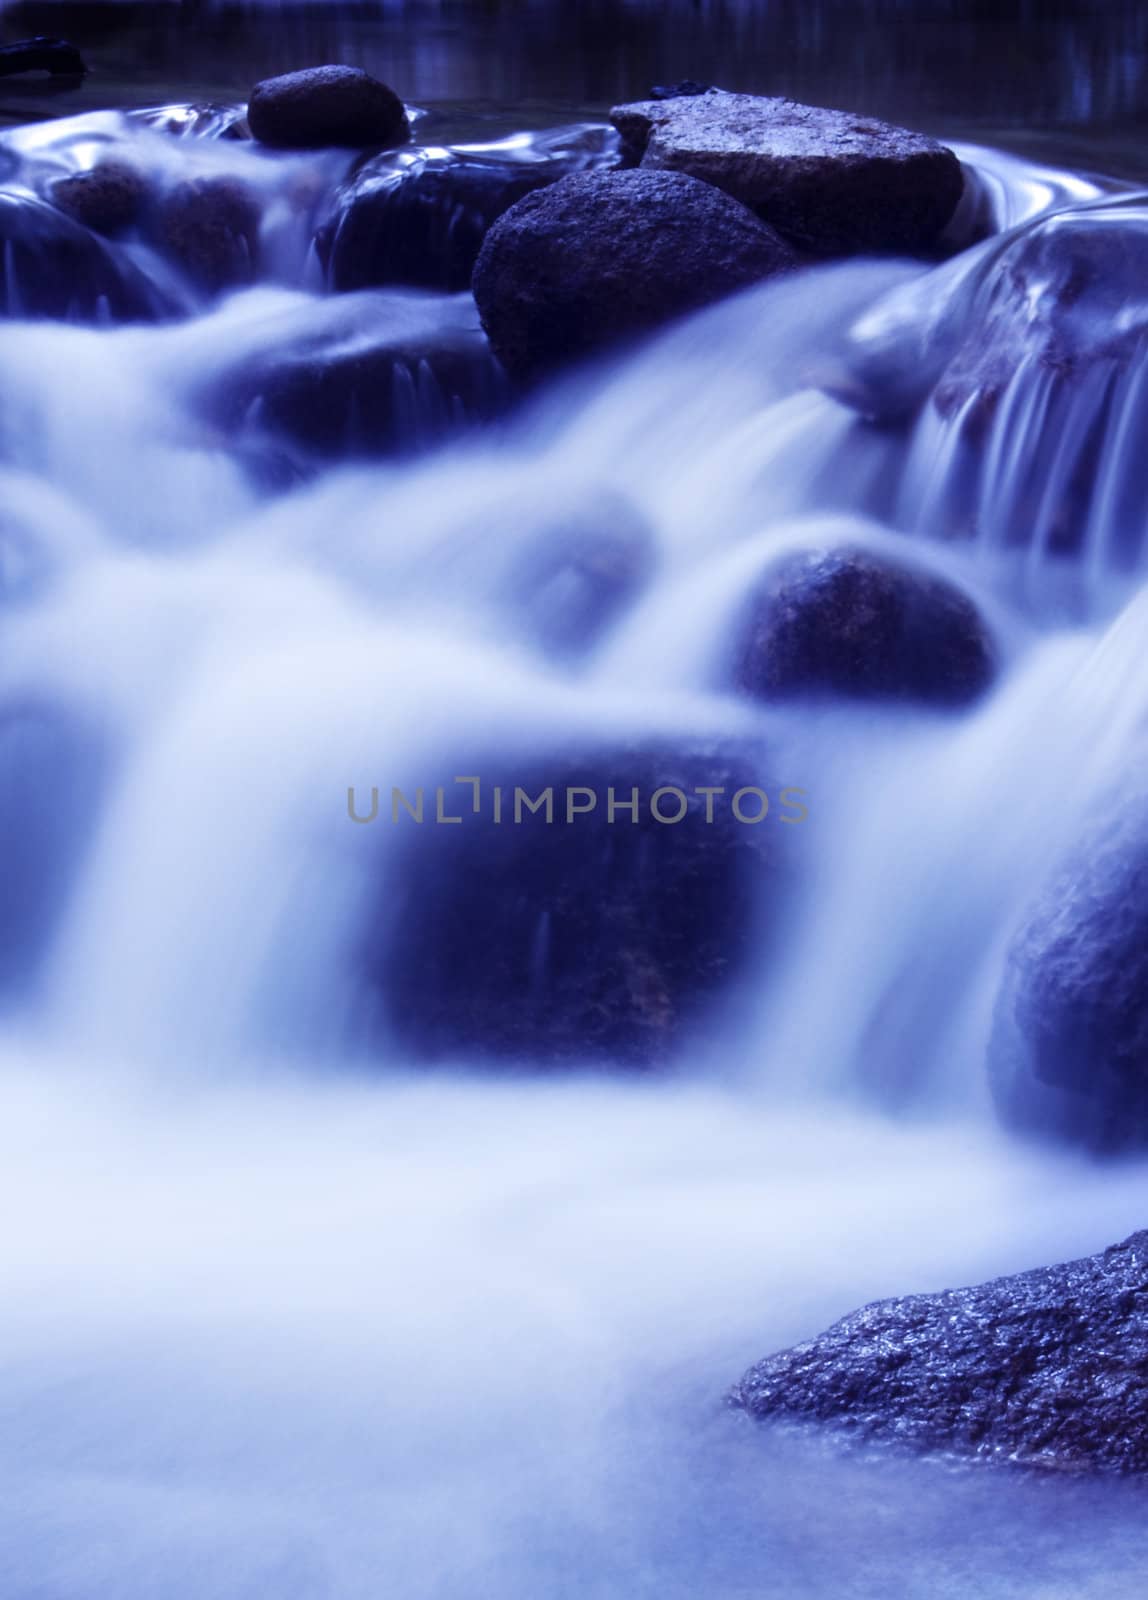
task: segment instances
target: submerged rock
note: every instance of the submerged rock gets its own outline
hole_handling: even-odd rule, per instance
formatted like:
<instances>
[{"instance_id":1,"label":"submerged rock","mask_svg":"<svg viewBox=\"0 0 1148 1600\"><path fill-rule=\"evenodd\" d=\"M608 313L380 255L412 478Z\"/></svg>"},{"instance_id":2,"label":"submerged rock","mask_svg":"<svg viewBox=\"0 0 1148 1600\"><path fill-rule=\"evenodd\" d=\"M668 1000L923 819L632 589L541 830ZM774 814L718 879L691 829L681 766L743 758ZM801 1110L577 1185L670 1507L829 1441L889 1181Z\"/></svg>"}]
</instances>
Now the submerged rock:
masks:
<instances>
[{"instance_id":1,"label":"submerged rock","mask_svg":"<svg viewBox=\"0 0 1148 1600\"><path fill-rule=\"evenodd\" d=\"M11 317L123 322L155 320L171 309L162 295L129 260L114 247L50 205L25 196L0 192L0 313Z\"/></svg>"},{"instance_id":2,"label":"submerged rock","mask_svg":"<svg viewBox=\"0 0 1148 1600\"><path fill-rule=\"evenodd\" d=\"M564 179L519 202L503 215L486 236L472 282L481 317L497 353L513 377L528 379L622 339L632 337L796 265L795 255L779 236L744 207L710 186L678 173L631 171L581 174Z\"/></svg>"},{"instance_id":3,"label":"submerged rock","mask_svg":"<svg viewBox=\"0 0 1148 1600\"><path fill-rule=\"evenodd\" d=\"M154 226L155 240L201 290L211 294L254 281L257 275L261 213L256 195L240 181L227 177L193 179L172 189L159 204Z\"/></svg>"},{"instance_id":4,"label":"submerged rock","mask_svg":"<svg viewBox=\"0 0 1148 1600\"><path fill-rule=\"evenodd\" d=\"M892 1299L862 1308L817 1337L760 1363L748 1372L729 1397L733 1406L764 1422L816 1423L857 1440L885 1442L913 1450L1059 1471L1134 1473L1148 1472L1148 1231L1143 1232L1098 1255L959 1290Z\"/></svg>"},{"instance_id":5,"label":"submerged rock","mask_svg":"<svg viewBox=\"0 0 1148 1600\"><path fill-rule=\"evenodd\" d=\"M529 545L511 575L506 599L547 654L561 658L581 656L594 648L648 585L656 563L656 540L652 529L630 502L617 493L601 491L586 494L553 515Z\"/></svg>"},{"instance_id":6,"label":"submerged rock","mask_svg":"<svg viewBox=\"0 0 1148 1600\"><path fill-rule=\"evenodd\" d=\"M808 696L898 700L942 707L964 706L982 696L995 677L995 648L974 602L955 584L935 574L856 546L796 552L773 565L751 600L733 671L739 688L766 701Z\"/></svg>"},{"instance_id":7,"label":"submerged rock","mask_svg":"<svg viewBox=\"0 0 1148 1600\"><path fill-rule=\"evenodd\" d=\"M409 137L409 123L401 99L387 86L360 69L339 65L324 65L264 80L256 85L249 98L247 118L252 137L261 143L281 148L365 147L400 144Z\"/></svg>"},{"instance_id":8,"label":"submerged rock","mask_svg":"<svg viewBox=\"0 0 1148 1600\"><path fill-rule=\"evenodd\" d=\"M532 136L525 146L519 139L483 148L430 150L380 156L363 167L340 196L334 216L318 239L334 289L342 291L395 284L454 291L468 290L483 239L492 224L517 201L575 171L617 165L617 139L612 129L589 125Z\"/></svg>"},{"instance_id":9,"label":"submerged rock","mask_svg":"<svg viewBox=\"0 0 1148 1600\"><path fill-rule=\"evenodd\" d=\"M1055 385L1078 384L1104 363L1120 364L1143 347L1148 330L1148 209L1140 196L1131 200L1055 213L1007 235L982 255L976 278L964 289L964 336L952 353L936 395L937 409L949 416L974 401L980 418L995 411L1023 365L1043 374Z\"/></svg>"},{"instance_id":10,"label":"submerged rock","mask_svg":"<svg viewBox=\"0 0 1148 1600\"><path fill-rule=\"evenodd\" d=\"M990 1042L990 1077L999 1111L1010 1127L1052 1135L1104 1152L1148 1146L1148 797L1141 793L1110 808L1085 839L1068 852L1029 907L1009 949Z\"/></svg>"},{"instance_id":11,"label":"submerged rock","mask_svg":"<svg viewBox=\"0 0 1148 1600\"><path fill-rule=\"evenodd\" d=\"M474 815L472 786L441 779L460 824L434 824L435 791L426 792L430 810L422 825L400 812L391 848L396 852L366 962L369 982L380 989L390 1030L403 1048L423 1058L458 1056L549 1068L586 1062L663 1068L686 1035L746 969L768 914L779 909L781 852L794 831L770 816L760 825L736 821L730 808L735 791L763 784L755 760L744 751L698 748L685 752L645 747L555 751L549 762L535 749L516 767L504 757L497 771L480 761L456 770L481 775L480 814ZM678 823L653 820L649 803L656 790L681 789L689 811ZM523 807L515 821L515 789L535 800L553 791L553 820ZM593 792L595 809L567 820L568 788ZM639 817L621 810L609 821L609 787L627 804L638 789ZM681 805L668 793L657 803L670 819ZM502 789L502 821L494 821L494 786ZM721 796L707 801L695 789L715 785ZM760 801L743 800L746 815L755 815Z\"/></svg>"},{"instance_id":12,"label":"submerged rock","mask_svg":"<svg viewBox=\"0 0 1148 1600\"><path fill-rule=\"evenodd\" d=\"M82 172L54 181L48 194L53 204L86 227L103 234L114 235L138 222L149 197L148 180L139 169L120 160L108 159Z\"/></svg>"},{"instance_id":13,"label":"submerged rock","mask_svg":"<svg viewBox=\"0 0 1148 1600\"><path fill-rule=\"evenodd\" d=\"M437 442L457 428L495 416L509 401L508 385L477 322L470 297L436 297L394 292L364 294L318 303L307 325L285 319L281 339L269 334L208 385L199 403L213 422L230 433L272 437L311 457L370 456L412 452Z\"/></svg>"},{"instance_id":14,"label":"submerged rock","mask_svg":"<svg viewBox=\"0 0 1148 1600\"><path fill-rule=\"evenodd\" d=\"M919 253L933 249L960 202L964 182L960 163L951 150L927 137L862 116L777 99L712 91L619 106L611 113L631 162L648 169L683 172L712 184L741 201L802 249L824 257L857 253Z\"/></svg>"}]
</instances>

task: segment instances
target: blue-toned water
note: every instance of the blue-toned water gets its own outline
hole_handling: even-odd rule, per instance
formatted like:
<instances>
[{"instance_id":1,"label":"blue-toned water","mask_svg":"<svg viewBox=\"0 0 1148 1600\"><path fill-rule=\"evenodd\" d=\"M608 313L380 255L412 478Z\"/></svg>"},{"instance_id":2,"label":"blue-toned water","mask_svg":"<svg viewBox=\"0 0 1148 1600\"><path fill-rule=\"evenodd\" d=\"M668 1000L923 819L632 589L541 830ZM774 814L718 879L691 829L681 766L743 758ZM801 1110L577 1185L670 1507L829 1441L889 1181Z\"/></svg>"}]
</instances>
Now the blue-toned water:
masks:
<instances>
[{"instance_id":1,"label":"blue-toned water","mask_svg":"<svg viewBox=\"0 0 1148 1600\"><path fill-rule=\"evenodd\" d=\"M8 137L26 188L83 164L88 144L110 141L146 165L239 175L261 194L266 264L258 283L161 326L94 327L9 320L0 343L0 745L8 880L0 1082L0 1590L14 1600L516 1600L530 1598L1131 1597L1148 1551L1139 1494L1122 1487L949 1471L936 1464L837 1457L814 1441L779 1440L722 1411L722 1394L749 1363L873 1297L949 1285L1098 1249L1143 1224L1148 1173L1021 1146L997 1130L987 1101L984 1048L1004 943L1027 896L1136 743L1148 705L1142 650L1144 504L1132 455L1103 455L1076 545L968 513L957 419L931 411L904 433L858 416L859 397L982 316L998 255L1067 207L1135 223L1138 204L1117 187L969 147L999 233L953 267L851 262L760 289L546 391L524 410L411 457L324 464L302 479L269 470L258 411L212 426L195 398L235 361L293 349L344 315L391 327L474 321L467 299L389 289L337 304L281 198L333 180L322 158L277 158L112 117ZM386 901L402 833L348 823L346 787L406 784L479 746L496 769L507 747L590 733L665 738L748 732L775 742L811 805L783 939L760 952L740 1001L659 1074L498 1075L462 1057L431 1072L366 1023L347 943L372 897ZM963 718L892 710L760 711L729 692L720 670L739 605L766 559L809 540L861 542L956 577L974 594L1000 646L1000 684ZM552 651L508 596L507 575L564 506L593 492L623 497L656 532L652 577L603 638L576 663ZM1040 398L1019 382L979 491L1006 507ZM414 365L402 402L416 444L443 422L443 394ZM1131 371L1110 423L1134 431L1141 397ZM139 246L138 267L162 283L165 264Z\"/></svg>"}]
</instances>

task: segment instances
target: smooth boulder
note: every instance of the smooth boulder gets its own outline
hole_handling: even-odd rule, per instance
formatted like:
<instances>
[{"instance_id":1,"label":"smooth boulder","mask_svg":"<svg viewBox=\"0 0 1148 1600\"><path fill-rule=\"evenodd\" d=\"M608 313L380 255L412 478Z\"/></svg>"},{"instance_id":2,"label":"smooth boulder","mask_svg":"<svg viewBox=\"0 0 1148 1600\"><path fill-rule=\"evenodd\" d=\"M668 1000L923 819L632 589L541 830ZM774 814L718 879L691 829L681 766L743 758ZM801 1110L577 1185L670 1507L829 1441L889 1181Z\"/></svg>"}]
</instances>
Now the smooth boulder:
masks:
<instances>
[{"instance_id":1,"label":"smooth boulder","mask_svg":"<svg viewBox=\"0 0 1148 1600\"><path fill-rule=\"evenodd\" d=\"M40 318L92 322L153 321L172 310L166 299L129 260L114 247L50 205L25 196L0 192L0 315L16 318Z\"/></svg>"},{"instance_id":2,"label":"smooth boulder","mask_svg":"<svg viewBox=\"0 0 1148 1600\"><path fill-rule=\"evenodd\" d=\"M432 149L384 154L363 165L337 199L335 210L317 240L333 288L340 291L387 285L407 285L455 292L469 289L481 245L491 225L518 200L576 171L613 166L618 162L617 138L612 129L587 124L518 138L479 149Z\"/></svg>"},{"instance_id":3,"label":"smooth boulder","mask_svg":"<svg viewBox=\"0 0 1148 1600\"><path fill-rule=\"evenodd\" d=\"M197 178L177 185L161 199L151 228L156 243L183 271L198 289L210 295L254 281L257 276L261 212L256 194L239 180L228 177Z\"/></svg>"},{"instance_id":4,"label":"smooth boulder","mask_svg":"<svg viewBox=\"0 0 1148 1600\"><path fill-rule=\"evenodd\" d=\"M549 761L537 748L493 763L473 755L438 778L457 824L436 824L434 788L426 789L427 814L421 825L404 812L386 820L390 861L365 958L366 979L381 996L388 1036L415 1059L460 1058L543 1070L586 1064L648 1070L667 1068L675 1051L748 970L769 915L779 912L784 854L798 830L769 815L759 824L735 820L731 797L745 786L760 786L777 806L779 792L762 778L758 752L698 746L685 750L624 745L612 748L555 749ZM655 792L672 786L684 792L689 809L679 822L654 820L650 805ZM568 820L569 791L587 789L597 797L594 809ZM515 806L516 788L536 802L551 790L554 811ZM609 811L609 788L627 804L638 790L639 815ZM482 785L476 815L472 787L451 782L459 772L478 775ZM668 819L682 808L668 793L657 804ZM501 821L494 820L494 787L502 789ZM722 794L708 802L696 786L715 786ZM748 817L761 807L752 797L741 802Z\"/></svg>"},{"instance_id":5,"label":"smooth boulder","mask_svg":"<svg viewBox=\"0 0 1148 1600\"><path fill-rule=\"evenodd\" d=\"M989 1047L990 1079L999 1111L1010 1128L1053 1136L1104 1154L1148 1147L1148 797L1141 793L1108 805L1087 836L1066 853L1026 911L1008 949Z\"/></svg>"},{"instance_id":6,"label":"smooth boulder","mask_svg":"<svg viewBox=\"0 0 1148 1600\"><path fill-rule=\"evenodd\" d=\"M87 169L54 181L49 188L48 197L55 206L86 227L102 234L114 236L138 223L149 199L148 179L138 168L118 159L106 159Z\"/></svg>"},{"instance_id":7,"label":"smooth boulder","mask_svg":"<svg viewBox=\"0 0 1148 1600\"><path fill-rule=\"evenodd\" d=\"M942 708L962 707L978 699L992 683L996 668L993 642L973 600L948 579L856 545L795 552L770 567L750 600L736 648L734 679L740 690L767 701L809 697L902 701Z\"/></svg>"},{"instance_id":8,"label":"smooth boulder","mask_svg":"<svg viewBox=\"0 0 1148 1600\"><path fill-rule=\"evenodd\" d=\"M524 548L506 584L506 601L526 633L552 658L565 660L583 657L597 647L648 586L657 562L657 539L650 525L627 498L609 490L590 490L554 510Z\"/></svg>"},{"instance_id":9,"label":"smooth boulder","mask_svg":"<svg viewBox=\"0 0 1148 1600\"><path fill-rule=\"evenodd\" d=\"M761 1422L818 1425L853 1441L885 1443L905 1450L1057 1472L1143 1474L1148 1468L1148 1234L1142 1231L1118 1246L1084 1259L1003 1278L974 1287L886 1300L855 1311L818 1337L763 1361L748 1372L730 1395L730 1404Z\"/></svg>"},{"instance_id":10,"label":"smooth boulder","mask_svg":"<svg viewBox=\"0 0 1148 1600\"><path fill-rule=\"evenodd\" d=\"M470 297L433 297L392 290L319 301L302 320L292 312L279 324L274 322L219 375L214 374L198 399L201 411L231 436L259 443L269 440L305 458L330 459L410 454L431 446L462 427L495 417L509 403L508 385L477 322Z\"/></svg>"},{"instance_id":11,"label":"smooth boulder","mask_svg":"<svg viewBox=\"0 0 1148 1600\"><path fill-rule=\"evenodd\" d=\"M252 89L246 117L252 137L265 145L288 149L388 146L405 142L409 136L409 122L401 99L389 87L358 68L339 65L324 65L263 80Z\"/></svg>"},{"instance_id":12,"label":"smooth boulder","mask_svg":"<svg viewBox=\"0 0 1148 1600\"><path fill-rule=\"evenodd\" d=\"M517 203L489 230L476 263L472 290L495 351L513 377L528 380L669 321L796 266L796 256L785 242L746 208L709 185L675 172L623 171L571 175Z\"/></svg>"},{"instance_id":13,"label":"smooth boulder","mask_svg":"<svg viewBox=\"0 0 1148 1600\"><path fill-rule=\"evenodd\" d=\"M962 196L964 181L960 163L952 150L922 135L852 113L809 106L788 100L714 91L622 105L610 112L630 161L645 169L683 172L718 187L744 203L801 249L823 257L862 253L925 253L936 247Z\"/></svg>"}]
</instances>

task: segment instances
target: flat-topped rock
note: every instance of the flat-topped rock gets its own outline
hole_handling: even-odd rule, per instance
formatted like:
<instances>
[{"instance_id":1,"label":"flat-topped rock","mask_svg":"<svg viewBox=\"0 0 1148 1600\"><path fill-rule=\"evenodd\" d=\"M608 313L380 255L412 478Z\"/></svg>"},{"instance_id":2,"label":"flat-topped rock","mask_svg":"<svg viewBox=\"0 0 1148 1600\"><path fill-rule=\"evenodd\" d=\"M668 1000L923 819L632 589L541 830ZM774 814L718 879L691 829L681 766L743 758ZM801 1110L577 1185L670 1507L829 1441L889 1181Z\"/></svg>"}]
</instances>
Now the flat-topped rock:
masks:
<instances>
[{"instance_id":1,"label":"flat-topped rock","mask_svg":"<svg viewBox=\"0 0 1148 1600\"><path fill-rule=\"evenodd\" d=\"M1091 1257L1000 1279L974 1287L886 1300L853 1312L817 1338L761 1362L747 1373L729 1397L731 1405L762 1421L819 1424L863 1441L880 1441L923 1452L1062 1471L1141 1474L1148 1468L1148 1234L1141 1231L1123 1244Z\"/></svg>"},{"instance_id":2,"label":"flat-topped rock","mask_svg":"<svg viewBox=\"0 0 1148 1600\"><path fill-rule=\"evenodd\" d=\"M789 101L713 90L703 93L617 106L611 114L632 165L687 173L736 197L801 248L822 256L862 253L922 253L934 248L957 206L963 190L963 171L953 151L928 137L866 117Z\"/></svg>"}]
</instances>

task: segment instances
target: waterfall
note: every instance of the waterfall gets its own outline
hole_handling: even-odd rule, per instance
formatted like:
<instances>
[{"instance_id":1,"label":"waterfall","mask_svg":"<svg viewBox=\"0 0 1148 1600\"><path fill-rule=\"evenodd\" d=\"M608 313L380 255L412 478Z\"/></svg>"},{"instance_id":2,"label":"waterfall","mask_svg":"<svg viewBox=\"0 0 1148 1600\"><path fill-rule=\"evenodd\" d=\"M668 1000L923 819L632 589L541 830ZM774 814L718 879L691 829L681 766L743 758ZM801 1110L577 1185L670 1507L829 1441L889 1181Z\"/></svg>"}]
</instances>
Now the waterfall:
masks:
<instances>
[{"instance_id":1,"label":"waterfall","mask_svg":"<svg viewBox=\"0 0 1148 1600\"><path fill-rule=\"evenodd\" d=\"M1143 1166L1108 1171L1006 1136L990 1108L984 1055L1007 943L1036 887L1136 756L1148 713L1145 671L1147 201L1127 188L964 145L981 241L936 264L875 259L824 265L763 285L521 396L493 362L467 292L394 280L333 293L323 247L359 174L339 153L269 156L230 136L231 108L84 115L0 135L0 169L15 219L100 162L128 163L167 219L82 246L92 297L52 319L27 314L43 277L20 221L0 216L0 827L7 890L0 947L0 1193L9 1222L0 1362L10 1379L0 1497L21 1510L0 1535L12 1595L186 1599L620 1595L941 1593L936 1549L981 1571L966 1525L1007 1569L976 1593L1019 1593L1027 1539L1056 1564L1088 1491L915 1480L725 1433L714 1397L753 1358L871 1297L1085 1252L1143 1223ZM644 995L638 1046L498 1055L511 1025L469 1050L417 986L494 968L503 953L483 923L444 955L420 900L457 908L467 865L508 905L521 893L543 1011L558 927L524 892L513 852L477 869L446 815L519 785L692 783L716 761L771 803L761 828L732 826L738 849L785 852L775 877L730 870L706 907L698 949L736 901L739 949L651 1071L647 1043L671 1004L646 972L605 973ZM763 576L801 553L846 548L959 594L991 638L992 687L962 709L904 702L758 699L739 691L734 659ZM466 160L592 166L613 148L597 124L468 143ZM856 1535L893 1506L908 1524L901 1572L852 1572ZM1113 1571L1135 1570L1141 1508L1112 1495L1103 1534ZM570 875L610 887L637 875L605 824ZM815 1563L803 1545L810 1506L831 1499L843 1523ZM231 219L209 254L187 207L205 195ZM467 234L452 212L432 219L436 239ZM650 892L673 913L673 864ZM427 145L445 170L463 147Z\"/></svg>"}]
</instances>

